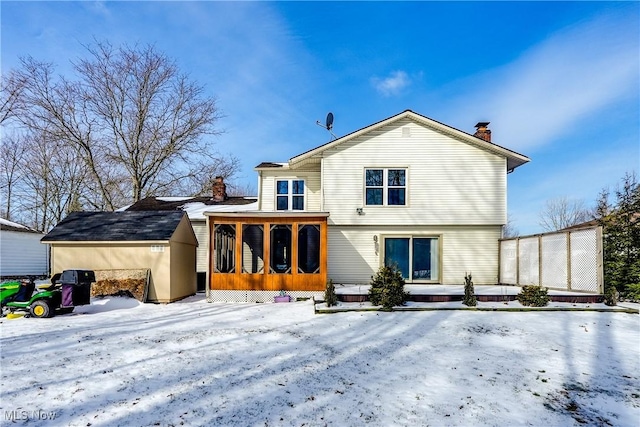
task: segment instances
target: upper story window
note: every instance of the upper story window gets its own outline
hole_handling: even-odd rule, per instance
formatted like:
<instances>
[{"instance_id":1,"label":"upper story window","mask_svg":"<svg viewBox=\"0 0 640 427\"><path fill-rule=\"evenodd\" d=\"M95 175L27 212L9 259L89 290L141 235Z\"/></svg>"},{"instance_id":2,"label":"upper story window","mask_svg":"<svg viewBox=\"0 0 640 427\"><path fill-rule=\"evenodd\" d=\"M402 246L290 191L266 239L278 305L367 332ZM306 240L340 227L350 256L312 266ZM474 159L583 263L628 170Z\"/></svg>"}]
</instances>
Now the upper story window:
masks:
<instances>
[{"instance_id":1,"label":"upper story window","mask_svg":"<svg viewBox=\"0 0 640 427\"><path fill-rule=\"evenodd\" d=\"M304 180L291 179L287 180L276 180L276 210L304 210Z\"/></svg>"},{"instance_id":2,"label":"upper story window","mask_svg":"<svg viewBox=\"0 0 640 427\"><path fill-rule=\"evenodd\" d=\"M376 205L406 205L406 169L380 168L382 169L365 169L365 204L369 206Z\"/></svg>"}]
</instances>

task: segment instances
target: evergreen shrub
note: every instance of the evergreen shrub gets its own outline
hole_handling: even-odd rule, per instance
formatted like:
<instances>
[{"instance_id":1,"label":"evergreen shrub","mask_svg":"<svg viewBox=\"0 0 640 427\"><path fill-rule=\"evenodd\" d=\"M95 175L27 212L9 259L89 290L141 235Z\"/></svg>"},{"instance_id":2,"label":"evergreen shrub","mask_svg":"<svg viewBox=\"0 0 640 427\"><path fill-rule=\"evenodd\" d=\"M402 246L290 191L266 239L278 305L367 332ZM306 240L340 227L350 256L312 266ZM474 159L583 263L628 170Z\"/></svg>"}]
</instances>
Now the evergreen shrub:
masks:
<instances>
[{"instance_id":1,"label":"evergreen shrub","mask_svg":"<svg viewBox=\"0 0 640 427\"><path fill-rule=\"evenodd\" d=\"M472 280L472 274L468 272L465 276L464 295L463 304L467 306L477 306L477 299L474 292L474 286Z\"/></svg>"},{"instance_id":2,"label":"evergreen shrub","mask_svg":"<svg viewBox=\"0 0 640 427\"><path fill-rule=\"evenodd\" d=\"M404 291L405 282L400 271L394 266L382 266L372 278L371 285L369 292L369 299L373 306L382 306L382 311L392 311L393 306L401 306L405 304L409 294Z\"/></svg>"},{"instance_id":3,"label":"evergreen shrub","mask_svg":"<svg viewBox=\"0 0 640 427\"><path fill-rule=\"evenodd\" d=\"M619 295L617 291L615 286L611 285L610 285L606 287L604 295L604 301L605 305L609 306L613 306L617 305L617 302Z\"/></svg>"},{"instance_id":4,"label":"evergreen shrub","mask_svg":"<svg viewBox=\"0 0 640 427\"><path fill-rule=\"evenodd\" d=\"M627 286L627 290L626 299L631 301L632 302L640 302L640 283L634 283L632 284L628 284Z\"/></svg>"},{"instance_id":5,"label":"evergreen shrub","mask_svg":"<svg viewBox=\"0 0 640 427\"><path fill-rule=\"evenodd\" d=\"M548 305L550 299L548 295L548 289L544 287L537 285L523 285L521 292L515 297L521 304L525 306L538 307L543 307Z\"/></svg>"},{"instance_id":6,"label":"evergreen shrub","mask_svg":"<svg viewBox=\"0 0 640 427\"><path fill-rule=\"evenodd\" d=\"M338 301L336 292L335 291L335 285L334 285L332 280L329 280L326 285L326 287L324 295L324 299L327 306L327 307L336 306Z\"/></svg>"}]
</instances>

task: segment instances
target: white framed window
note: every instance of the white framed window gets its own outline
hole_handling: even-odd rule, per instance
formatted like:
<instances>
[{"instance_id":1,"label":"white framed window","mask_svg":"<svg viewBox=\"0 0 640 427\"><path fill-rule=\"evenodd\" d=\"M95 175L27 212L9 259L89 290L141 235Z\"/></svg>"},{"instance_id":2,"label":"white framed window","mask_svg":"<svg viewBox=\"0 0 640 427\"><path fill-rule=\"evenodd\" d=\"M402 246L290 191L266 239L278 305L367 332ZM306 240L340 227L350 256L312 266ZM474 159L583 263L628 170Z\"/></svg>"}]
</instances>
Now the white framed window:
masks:
<instances>
[{"instance_id":1,"label":"white framed window","mask_svg":"<svg viewBox=\"0 0 640 427\"><path fill-rule=\"evenodd\" d=\"M284 180L276 180L276 210L280 211L293 210L304 210L305 202L305 184L304 180L298 179L288 179Z\"/></svg>"},{"instance_id":2,"label":"white framed window","mask_svg":"<svg viewBox=\"0 0 640 427\"><path fill-rule=\"evenodd\" d=\"M396 266L401 273L404 279L410 282L440 282L440 236L383 236L383 261L385 266Z\"/></svg>"},{"instance_id":3,"label":"white framed window","mask_svg":"<svg viewBox=\"0 0 640 427\"><path fill-rule=\"evenodd\" d=\"M405 206L407 202L407 168L367 168L365 171L365 206Z\"/></svg>"}]
</instances>

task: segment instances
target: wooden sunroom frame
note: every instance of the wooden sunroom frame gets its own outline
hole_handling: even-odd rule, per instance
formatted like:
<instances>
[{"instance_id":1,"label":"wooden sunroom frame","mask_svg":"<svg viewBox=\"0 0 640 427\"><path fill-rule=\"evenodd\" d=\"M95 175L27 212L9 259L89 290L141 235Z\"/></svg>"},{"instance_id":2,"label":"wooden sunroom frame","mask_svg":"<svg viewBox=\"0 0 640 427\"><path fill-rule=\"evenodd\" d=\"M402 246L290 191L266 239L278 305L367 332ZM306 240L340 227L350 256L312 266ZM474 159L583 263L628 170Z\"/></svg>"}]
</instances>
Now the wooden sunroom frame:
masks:
<instances>
[{"instance_id":1,"label":"wooden sunroom frame","mask_svg":"<svg viewBox=\"0 0 640 427\"><path fill-rule=\"evenodd\" d=\"M283 213L265 212L240 212L236 213L206 212L208 236L207 254L208 262L208 289L214 291L254 291L285 292L294 291L317 292L325 290L327 279L327 223L328 213L308 212L292 212L288 211ZM302 273L298 271L298 230L301 225L319 225L320 238L319 265L318 271L314 273ZM263 225L263 257L264 267L261 273L248 273L242 271L242 259L243 229L244 225ZM291 271L287 273L278 273L271 271L271 243L270 230L272 225L292 225L291 240ZM233 272L228 273L218 272L215 267L215 226L224 224L235 225L235 267Z\"/></svg>"}]
</instances>

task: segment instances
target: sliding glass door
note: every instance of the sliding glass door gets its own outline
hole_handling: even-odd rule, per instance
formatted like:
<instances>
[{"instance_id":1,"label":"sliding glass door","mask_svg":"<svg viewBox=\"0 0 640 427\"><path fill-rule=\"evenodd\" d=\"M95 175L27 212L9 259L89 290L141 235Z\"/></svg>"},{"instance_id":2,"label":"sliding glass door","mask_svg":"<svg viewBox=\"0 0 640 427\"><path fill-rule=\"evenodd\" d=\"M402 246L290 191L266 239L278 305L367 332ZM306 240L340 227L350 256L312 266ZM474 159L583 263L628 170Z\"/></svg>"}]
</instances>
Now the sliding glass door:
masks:
<instances>
[{"instance_id":1,"label":"sliding glass door","mask_svg":"<svg viewBox=\"0 0 640 427\"><path fill-rule=\"evenodd\" d=\"M439 246L437 237L429 237L412 236L408 237L388 237L384 238L384 264L387 266L396 266L404 278L409 281L424 281L435 282L439 280Z\"/></svg>"}]
</instances>

